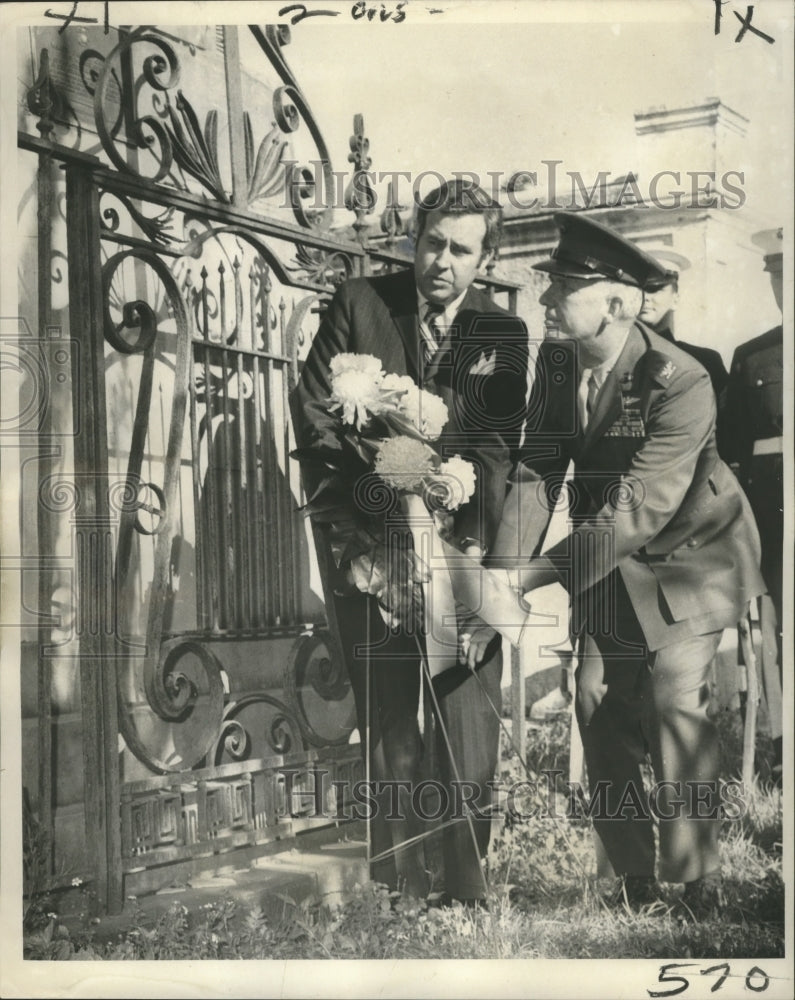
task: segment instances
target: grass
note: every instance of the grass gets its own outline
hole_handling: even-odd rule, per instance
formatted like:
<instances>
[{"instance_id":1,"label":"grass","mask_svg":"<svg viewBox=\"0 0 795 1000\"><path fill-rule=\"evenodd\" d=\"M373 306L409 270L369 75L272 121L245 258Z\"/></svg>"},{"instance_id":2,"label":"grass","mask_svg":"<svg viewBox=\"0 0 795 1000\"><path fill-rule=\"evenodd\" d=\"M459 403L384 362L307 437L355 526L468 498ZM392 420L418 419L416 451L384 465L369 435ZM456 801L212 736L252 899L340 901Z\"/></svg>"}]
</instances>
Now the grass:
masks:
<instances>
[{"instance_id":1,"label":"grass","mask_svg":"<svg viewBox=\"0 0 795 1000\"><path fill-rule=\"evenodd\" d=\"M92 925L71 934L55 915L44 914L38 926L27 928L24 954L31 959L236 959L553 958L770 958L784 955L784 888L782 876L782 799L778 789L756 783L746 797L747 810L742 819L724 825L721 841L723 905L706 919L697 920L679 903L680 886L663 886L664 901L639 913L605 908L595 879L591 828L586 820L566 820L566 799L557 788L558 820L506 819L500 834L493 839L489 860L491 891L488 911L432 908L373 884L358 886L345 904L329 906L315 900L297 904L284 896L284 914L271 920L260 909L244 910L229 898L191 912L177 902L157 920L148 920L141 911L133 915L129 929L111 941L102 940L101 927ZM529 729L528 758L538 770L568 768L569 723L567 718ZM725 778L735 777L742 735L738 719L727 712L720 721L723 738ZM502 780L527 777L514 753L504 747Z\"/></svg>"}]
</instances>

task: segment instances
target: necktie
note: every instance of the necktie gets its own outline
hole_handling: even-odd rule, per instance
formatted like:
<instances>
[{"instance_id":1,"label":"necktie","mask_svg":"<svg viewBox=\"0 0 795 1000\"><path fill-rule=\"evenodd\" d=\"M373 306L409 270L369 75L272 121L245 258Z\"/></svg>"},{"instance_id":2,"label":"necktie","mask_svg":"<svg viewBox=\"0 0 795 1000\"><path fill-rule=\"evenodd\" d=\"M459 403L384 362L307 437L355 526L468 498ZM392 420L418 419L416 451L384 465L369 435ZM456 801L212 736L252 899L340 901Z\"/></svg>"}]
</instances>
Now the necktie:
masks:
<instances>
[{"instance_id":1,"label":"necktie","mask_svg":"<svg viewBox=\"0 0 795 1000\"><path fill-rule=\"evenodd\" d=\"M591 372L588 381L586 404L586 413L588 421L591 419L600 387L595 373Z\"/></svg>"},{"instance_id":2,"label":"necktie","mask_svg":"<svg viewBox=\"0 0 795 1000\"><path fill-rule=\"evenodd\" d=\"M430 339L425 338L425 344L426 360L430 360L436 352L443 338L444 332L439 323L439 318L444 310L440 307L433 304L428 304L424 314L424 323Z\"/></svg>"},{"instance_id":3,"label":"necktie","mask_svg":"<svg viewBox=\"0 0 795 1000\"><path fill-rule=\"evenodd\" d=\"M582 375L580 397L584 404L581 408L582 426L585 431L591 418L596 402L600 387L596 374L592 371L585 370Z\"/></svg>"}]
</instances>

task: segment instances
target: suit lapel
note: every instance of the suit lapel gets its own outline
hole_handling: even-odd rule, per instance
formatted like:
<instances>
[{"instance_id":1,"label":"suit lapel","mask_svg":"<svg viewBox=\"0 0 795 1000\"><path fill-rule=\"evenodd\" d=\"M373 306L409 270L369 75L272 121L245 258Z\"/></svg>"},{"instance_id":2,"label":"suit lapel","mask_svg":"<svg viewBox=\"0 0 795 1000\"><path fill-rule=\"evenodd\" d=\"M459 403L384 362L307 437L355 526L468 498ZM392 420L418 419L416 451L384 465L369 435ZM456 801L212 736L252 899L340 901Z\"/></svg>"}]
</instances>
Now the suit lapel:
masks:
<instances>
[{"instance_id":1,"label":"suit lapel","mask_svg":"<svg viewBox=\"0 0 795 1000\"><path fill-rule=\"evenodd\" d=\"M419 329L418 307L416 287L412 269L407 269L400 274L400 278L388 303L390 313L404 345L407 373L417 381L421 379L422 344Z\"/></svg>"},{"instance_id":2,"label":"suit lapel","mask_svg":"<svg viewBox=\"0 0 795 1000\"><path fill-rule=\"evenodd\" d=\"M628 375L633 378L635 366L647 349L647 345L638 327L633 325L618 360L609 374L598 396L594 410L585 432L580 450L581 454L588 450L623 413L623 398L621 390L622 380Z\"/></svg>"}]
</instances>

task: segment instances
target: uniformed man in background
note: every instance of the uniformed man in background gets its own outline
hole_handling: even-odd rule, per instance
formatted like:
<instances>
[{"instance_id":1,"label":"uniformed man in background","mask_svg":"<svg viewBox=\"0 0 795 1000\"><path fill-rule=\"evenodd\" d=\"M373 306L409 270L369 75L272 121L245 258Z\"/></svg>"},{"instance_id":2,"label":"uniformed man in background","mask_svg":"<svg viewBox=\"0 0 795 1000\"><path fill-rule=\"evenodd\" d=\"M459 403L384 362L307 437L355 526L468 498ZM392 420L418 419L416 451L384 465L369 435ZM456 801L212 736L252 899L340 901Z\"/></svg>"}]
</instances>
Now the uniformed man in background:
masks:
<instances>
[{"instance_id":1,"label":"uniformed man in background","mask_svg":"<svg viewBox=\"0 0 795 1000\"><path fill-rule=\"evenodd\" d=\"M741 345L735 352L726 389L721 398L719 428L726 458L736 473L750 501L760 532L762 551L762 571L769 592L760 602L760 623L762 634L762 684L774 749L773 777L780 781L782 756L782 709L781 690L783 534L783 326L778 325ZM764 252L764 268L769 273L777 307L782 310L782 228L759 231L751 239Z\"/></svg>"},{"instance_id":2,"label":"uniformed man in background","mask_svg":"<svg viewBox=\"0 0 795 1000\"><path fill-rule=\"evenodd\" d=\"M660 265L660 272L650 277L644 291L643 307L639 315L640 320L650 326L655 332L693 357L705 368L711 379L716 398L719 398L726 385L728 375L721 354L716 350L676 339L674 333L674 314L679 302L679 283L680 273L690 267L690 263L686 258L667 249L646 250Z\"/></svg>"}]
</instances>

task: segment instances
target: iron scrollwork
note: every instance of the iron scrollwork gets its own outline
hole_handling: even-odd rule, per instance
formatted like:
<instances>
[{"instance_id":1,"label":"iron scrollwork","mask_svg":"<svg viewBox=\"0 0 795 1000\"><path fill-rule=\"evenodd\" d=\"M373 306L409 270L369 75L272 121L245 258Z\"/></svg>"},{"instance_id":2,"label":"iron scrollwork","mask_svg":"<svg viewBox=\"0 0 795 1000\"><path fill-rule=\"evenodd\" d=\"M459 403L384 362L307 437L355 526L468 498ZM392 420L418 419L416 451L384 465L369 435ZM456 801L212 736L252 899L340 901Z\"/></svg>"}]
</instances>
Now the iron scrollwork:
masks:
<instances>
[{"instance_id":1,"label":"iron scrollwork","mask_svg":"<svg viewBox=\"0 0 795 1000\"><path fill-rule=\"evenodd\" d=\"M201 694L206 704L202 705L203 717L199 726L194 729L191 741L181 740L180 755L167 758L141 739L128 708L121 695L119 699L119 726L127 746L138 759L154 772L165 773L181 771L195 766L207 758L214 750L223 721L225 698L222 667L217 658L206 645L194 640L179 639L160 648L158 643L157 662L148 657L144 673L144 684L148 702L160 718L177 724L185 722L193 712L199 700L199 688L180 664L187 655L197 659L206 680L207 690ZM156 709L159 704L162 708L164 696L167 701L168 715Z\"/></svg>"},{"instance_id":2,"label":"iron scrollwork","mask_svg":"<svg viewBox=\"0 0 795 1000\"><path fill-rule=\"evenodd\" d=\"M329 633L313 633L300 636L296 641L285 669L285 686L289 694L289 701L296 706L297 719L305 740L312 746L337 745L346 743L355 724L352 695L344 659ZM321 732L323 721L329 722L329 718L324 718L335 705L342 710L336 722L329 726L329 731Z\"/></svg>"},{"instance_id":3,"label":"iron scrollwork","mask_svg":"<svg viewBox=\"0 0 795 1000\"><path fill-rule=\"evenodd\" d=\"M118 193L102 192L101 199L113 198L119 202L128 213L131 219L150 242L159 248L165 248L177 241L173 233L175 211L174 207L167 207L155 216L148 216L138 209L127 196ZM119 232L121 224L119 209L112 202L101 207L100 219L104 232L115 234Z\"/></svg>"},{"instance_id":4,"label":"iron scrollwork","mask_svg":"<svg viewBox=\"0 0 795 1000\"><path fill-rule=\"evenodd\" d=\"M174 164L193 177L220 202L230 202L220 174L218 152L218 117L215 109L208 111L203 129L191 103L181 90L177 90L173 103L168 94L178 86L180 75L179 61L173 48L162 36L144 26L125 35L107 57L92 49L83 51L80 61L81 78L88 92L93 95L95 124L103 149L117 169L126 173L140 174L137 163L133 165L122 155L117 144L123 128L126 142L151 153L158 165L149 180L160 182L169 177L181 187L173 173ZM133 48L144 43L158 50L144 57L140 76L128 87L123 86L124 73L118 73L117 66L130 59ZM139 114L139 101L146 85L151 89L153 114ZM108 111L116 101L119 106L112 121L108 121Z\"/></svg>"},{"instance_id":5,"label":"iron scrollwork","mask_svg":"<svg viewBox=\"0 0 795 1000\"><path fill-rule=\"evenodd\" d=\"M277 124L283 133L290 134L297 130L301 121L305 122L319 154L319 161L322 167L322 179L315 176L313 167L307 164L288 163L285 180L296 219L305 228L328 229L332 220L332 208L315 197L319 183L323 184L322 190L329 197L333 191L334 176L327 147L309 106L301 91L296 78L283 56L282 49L291 39L290 29L285 25L270 25L263 28L253 25L249 29L285 84L276 89L273 96L273 110Z\"/></svg>"},{"instance_id":6,"label":"iron scrollwork","mask_svg":"<svg viewBox=\"0 0 795 1000\"><path fill-rule=\"evenodd\" d=\"M304 273L308 281L319 285L336 287L353 274L353 266L350 256L340 251L328 251L310 247L300 243L296 245L295 266L287 270Z\"/></svg>"},{"instance_id":7,"label":"iron scrollwork","mask_svg":"<svg viewBox=\"0 0 795 1000\"><path fill-rule=\"evenodd\" d=\"M116 270L126 259L132 259L152 269L162 283L177 326L177 347L174 365L174 383L170 425L164 465L164 486L157 497L161 522L158 526L147 630L147 655L144 662L144 683L149 704L162 720L180 720L190 703L179 675L169 681L170 659L165 665L165 675L159 670L164 601L168 583L168 572L172 541L177 519L177 497L184 425L191 368L190 333L185 305L176 282L164 261L154 254L143 249L124 250L110 258L103 267L103 285L105 296L106 337L113 346L126 354L139 353L144 356L127 472L127 480L136 499L120 519L116 566L117 578L122 586L128 577L131 551L131 535L140 507L137 498L147 430L155 346L158 327L156 312L143 299L122 304L122 322L116 325L110 315L109 290ZM128 329L139 329L137 336L132 339L124 335Z\"/></svg>"},{"instance_id":8,"label":"iron scrollwork","mask_svg":"<svg viewBox=\"0 0 795 1000\"><path fill-rule=\"evenodd\" d=\"M246 176L248 187L246 203L250 204L259 199L271 197L285 190L286 167L284 157L289 142L283 138L283 132L276 122L262 140L255 158L253 132L249 112L243 112Z\"/></svg>"},{"instance_id":9,"label":"iron scrollwork","mask_svg":"<svg viewBox=\"0 0 795 1000\"><path fill-rule=\"evenodd\" d=\"M263 735L269 752L281 756L302 748L303 744L299 723L293 711L284 703L267 692L256 691L228 704L225 709L219 735L212 754L212 760L216 765L221 763L222 756L226 753L235 761L250 759L254 742L251 734L239 719L240 714L255 705L268 705L276 710Z\"/></svg>"}]
</instances>

